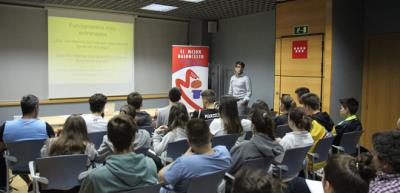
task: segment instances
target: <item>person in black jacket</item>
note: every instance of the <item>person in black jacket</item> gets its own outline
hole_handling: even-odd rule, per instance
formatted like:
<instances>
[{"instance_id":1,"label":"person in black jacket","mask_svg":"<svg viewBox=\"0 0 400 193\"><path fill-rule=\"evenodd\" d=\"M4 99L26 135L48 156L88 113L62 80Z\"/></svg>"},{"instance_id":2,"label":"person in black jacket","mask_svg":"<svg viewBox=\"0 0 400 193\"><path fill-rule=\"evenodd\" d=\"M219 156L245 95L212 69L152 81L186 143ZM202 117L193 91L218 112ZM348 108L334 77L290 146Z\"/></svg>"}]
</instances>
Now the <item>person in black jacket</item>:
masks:
<instances>
[{"instance_id":1,"label":"person in black jacket","mask_svg":"<svg viewBox=\"0 0 400 193\"><path fill-rule=\"evenodd\" d=\"M339 123L335 128L336 132L336 136L333 143L335 145L339 145L341 138L344 133L356 131L361 131L363 130L362 125L360 121L357 117L356 114L358 110L359 105L358 101L354 98L345 98L339 100L340 104L341 104L340 109L340 115L344 120Z\"/></svg>"},{"instance_id":2,"label":"person in black jacket","mask_svg":"<svg viewBox=\"0 0 400 193\"><path fill-rule=\"evenodd\" d=\"M289 95L283 95L280 100L280 110L282 114L276 117L275 118L275 126L278 127L278 126L288 124L288 112L292 109L296 107L296 103L293 98Z\"/></svg>"},{"instance_id":3,"label":"person in black jacket","mask_svg":"<svg viewBox=\"0 0 400 193\"><path fill-rule=\"evenodd\" d=\"M325 127L325 129L329 132L333 131L334 123L331 118L327 112L321 112L320 109L320 100L318 96L316 94L312 93L307 93L309 94L304 94L301 98L302 103L303 101L304 109L309 116L314 120L315 120L320 124Z\"/></svg>"}]
</instances>

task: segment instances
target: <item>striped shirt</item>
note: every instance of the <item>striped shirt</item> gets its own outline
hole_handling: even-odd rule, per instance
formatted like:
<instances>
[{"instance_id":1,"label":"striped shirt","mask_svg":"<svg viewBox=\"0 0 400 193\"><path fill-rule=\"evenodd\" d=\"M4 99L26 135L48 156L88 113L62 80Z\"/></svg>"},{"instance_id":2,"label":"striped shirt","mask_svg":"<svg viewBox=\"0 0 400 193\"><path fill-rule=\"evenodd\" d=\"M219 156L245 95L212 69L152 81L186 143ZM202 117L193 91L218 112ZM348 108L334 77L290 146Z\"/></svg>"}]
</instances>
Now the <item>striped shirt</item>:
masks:
<instances>
[{"instance_id":1,"label":"striped shirt","mask_svg":"<svg viewBox=\"0 0 400 193\"><path fill-rule=\"evenodd\" d=\"M370 184L369 191L369 193L399 193L400 191L400 175L399 173L395 174L388 174L383 172L379 172L378 171L377 176Z\"/></svg>"}]
</instances>

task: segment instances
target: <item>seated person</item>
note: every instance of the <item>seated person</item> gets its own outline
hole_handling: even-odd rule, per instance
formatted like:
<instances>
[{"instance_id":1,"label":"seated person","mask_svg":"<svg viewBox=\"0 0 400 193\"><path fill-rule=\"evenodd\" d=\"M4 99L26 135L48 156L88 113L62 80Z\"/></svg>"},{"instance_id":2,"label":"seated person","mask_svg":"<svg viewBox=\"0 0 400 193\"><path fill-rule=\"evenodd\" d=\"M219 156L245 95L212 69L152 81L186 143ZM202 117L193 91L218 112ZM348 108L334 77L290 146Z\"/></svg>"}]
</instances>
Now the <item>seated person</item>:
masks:
<instances>
[{"instance_id":1,"label":"seated person","mask_svg":"<svg viewBox=\"0 0 400 193\"><path fill-rule=\"evenodd\" d=\"M152 122L152 117L145 111L141 111L141 109L143 101L142 95L138 92L131 92L127 97L127 103L135 108L136 112L135 120L138 127L145 126L150 126Z\"/></svg>"},{"instance_id":2,"label":"seated person","mask_svg":"<svg viewBox=\"0 0 400 193\"><path fill-rule=\"evenodd\" d=\"M172 105L180 101L181 97L181 91L176 87L170 89L168 94L169 100L169 105L165 107L158 109L156 113L156 126L157 128L163 125L168 125L169 119L170 107L171 109Z\"/></svg>"},{"instance_id":3,"label":"seated person","mask_svg":"<svg viewBox=\"0 0 400 193\"><path fill-rule=\"evenodd\" d=\"M147 131L142 129L138 129L135 135L136 136L132 142L132 147L136 150L140 148L151 148L151 139L150 135ZM115 152L113 145L108 138L108 135L105 135L104 137L103 135L103 139L102 143L97 151L98 155L96 159L97 162L104 162L109 155ZM124 114L129 116L130 117L135 120L136 111L133 109L135 108L130 105L123 105L120 109L120 114Z\"/></svg>"},{"instance_id":4,"label":"seated person","mask_svg":"<svg viewBox=\"0 0 400 193\"><path fill-rule=\"evenodd\" d=\"M173 192L179 193L182 192L186 192L190 179L196 177L220 171L227 170L231 164L231 159L229 151L223 146L217 146L213 148L211 146L211 135L207 123L201 119L193 119L188 122L187 126L188 140L190 147L185 154L172 163L164 167L158 174L160 183L165 183L173 186ZM160 191L162 193L169 192L165 188Z\"/></svg>"},{"instance_id":5,"label":"seated person","mask_svg":"<svg viewBox=\"0 0 400 193\"><path fill-rule=\"evenodd\" d=\"M206 120L212 120L216 118L219 118L219 113L218 109L215 108L215 97L216 95L214 91L212 90L204 90L201 94L203 105L204 109L199 110L195 110L192 115L191 118L200 118Z\"/></svg>"},{"instance_id":6,"label":"seated person","mask_svg":"<svg viewBox=\"0 0 400 193\"><path fill-rule=\"evenodd\" d=\"M238 143L244 141L246 131L251 131L251 121L247 119L240 120L238 110L237 103L237 99L231 96L225 96L221 97L220 104L219 108L220 118L215 119L211 122L210 127L210 131L213 136L219 136L229 134L241 134L238 140Z\"/></svg>"},{"instance_id":7,"label":"seated person","mask_svg":"<svg viewBox=\"0 0 400 193\"><path fill-rule=\"evenodd\" d=\"M104 118L104 109L105 105L107 102L107 97L102 94L98 93L93 95L89 98L90 109L92 113L93 114L86 114L82 115L86 123L88 131L88 133L106 131L107 129L107 125L108 121Z\"/></svg>"},{"instance_id":8,"label":"seated person","mask_svg":"<svg viewBox=\"0 0 400 193\"><path fill-rule=\"evenodd\" d=\"M369 189L369 193L381 193L396 192L400 192L400 131L396 130L391 131L379 133L374 134L372 138L373 144L373 153L374 157L373 159L374 165L377 171L377 175L375 179L370 183Z\"/></svg>"},{"instance_id":9,"label":"seated person","mask_svg":"<svg viewBox=\"0 0 400 193\"><path fill-rule=\"evenodd\" d=\"M325 167L324 168L324 176L322 182L323 188L325 193L368 193L369 182L374 177L375 173L371 166L348 155L336 154L329 158ZM397 190L392 192L398 192ZM384 192L389 192L387 191L381 191Z\"/></svg>"},{"instance_id":10,"label":"seated person","mask_svg":"<svg viewBox=\"0 0 400 193\"><path fill-rule=\"evenodd\" d=\"M318 123L323 126L326 131L331 132L332 132L334 125L334 124L328 113L324 112L320 112L320 100L318 96L316 94L312 93L307 93L309 94L306 94L301 97L301 101L303 102L305 112L314 120ZM316 124L314 121L313 125Z\"/></svg>"},{"instance_id":11,"label":"seated person","mask_svg":"<svg viewBox=\"0 0 400 193\"><path fill-rule=\"evenodd\" d=\"M311 120L305 113L302 109L303 108L295 108L289 112L288 121L289 119L288 123L289 127L294 131L291 132L286 134L282 139L278 139L280 146L281 144L284 150L295 148L308 146L312 145L314 141L309 131L311 128Z\"/></svg>"},{"instance_id":12,"label":"seated person","mask_svg":"<svg viewBox=\"0 0 400 193\"><path fill-rule=\"evenodd\" d=\"M187 138L186 129L186 125L189 119L188 113L186 108L184 104L178 102L173 104L169 112L168 125L162 125L156 129L153 135L153 145L156 155L161 156L162 160L166 158L166 150L168 143L174 142L180 140Z\"/></svg>"},{"instance_id":13,"label":"seated person","mask_svg":"<svg viewBox=\"0 0 400 193\"><path fill-rule=\"evenodd\" d=\"M288 114L290 110L296 107L296 103L291 96L287 95L285 95L281 97L280 102L280 109L281 115L275 117L275 126L277 127L281 125L287 125L288 123Z\"/></svg>"},{"instance_id":14,"label":"seated person","mask_svg":"<svg viewBox=\"0 0 400 193\"><path fill-rule=\"evenodd\" d=\"M157 174L156 166L151 159L143 155L132 152L132 141L134 140L137 128L132 118L126 115L117 115L109 121L107 128L108 137L115 149L115 154L109 156L105 165L94 169L83 182L81 186L80 192L85 193L111 193L131 190L139 187L152 185L157 183Z\"/></svg>"},{"instance_id":15,"label":"seated person","mask_svg":"<svg viewBox=\"0 0 400 193\"><path fill-rule=\"evenodd\" d=\"M310 89L306 87L300 87L295 90L295 91L297 98L298 101L301 106L303 103L301 99L302 96L306 94L310 93Z\"/></svg>"},{"instance_id":16,"label":"seated person","mask_svg":"<svg viewBox=\"0 0 400 193\"><path fill-rule=\"evenodd\" d=\"M261 100L257 99L259 100L255 100L257 101L253 103L249 112L250 114L250 111L256 109L266 111L271 118L275 116L273 112L271 110L268 105L265 101Z\"/></svg>"},{"instance_id":17,"label":"seated person","mask_svg":"<svg viewBox=\"0 0 400 193\"><path fill-rule=\"evenodd\" d=\"M94 144L91 143L88 137L86 125L84 119L79 115L70 115L67 119L63 126L62 130L59 137L55 138L51 138L47 140L41 150L41 156L43 157L63 155L80 154L84 154L88 155L88 167L95 158L97 153Z\"/></svg>"},{"instance_id":18,"label":"seated person","mask_svg":"<svg viewBox=\"0 0 400 193\"><path fill-rule=\"evenodd\" d=\"M250 141L245 141L231 149L232 162L232 166L230 169L230 173L234 175L241 167L246 160L260 158L264 158L268 160L273 160L284 151L281 145L275 141L275 138L273 134L273 121L266 111L254 109L250 113L250 118L252 122L253 126L253 136Z\"/></svg>"},{"instance_id":19,"label":"seated person","mask_svg":"<svg viewBox=\"0 0 400 193\"><path fill-rule=\"evenodd\" d=\"M363 130L362 125L360 121L357 117L356 114L358 110L359 104L357 100L353 98L344 98L346 99L341 99L339 100L341 104L340 111L340 116L346 120L341 121L335 128L334 133L336 133L336 135L333 144L335 145L339 145L341 140L341 138L344 133L356 131L361 131Z\"/></svg>"},{"instance_id":20,"label":"seated person","mask_svg":"<svg viewBox=\"0 0 400 193\"><path fill-rule=\"evenodd\" d=\"M6 148L5 144L14 142L32 140L44 140L55 136L53 129L49 124L44 121L38 119L39 107L39 100L36 96L32 95L27 95L22 97L20 104L22 112L22 118L10 121L6 121L0 128L0 152L2 156ZM0 188L5 187L7 183L6 180L6 168L5 159L0 155L0 165L1 169L0 180ZM27 184L30 184L31 181L28 175L20 175Z\"/></svg>"},{"instance_id":21,"label":"seated person","mask_svg":"<svg viewBox=\"0 0 400 193\"><path fill-rule=\"evenodd\" d=\"M239 170L239 171L235 177L235 180L233 185L233 189L232 193L283 193L282 189L283 189L282 185L280 181L269 174L265 170L252 168L246 168Z\"/></svg>"}]
</instances>

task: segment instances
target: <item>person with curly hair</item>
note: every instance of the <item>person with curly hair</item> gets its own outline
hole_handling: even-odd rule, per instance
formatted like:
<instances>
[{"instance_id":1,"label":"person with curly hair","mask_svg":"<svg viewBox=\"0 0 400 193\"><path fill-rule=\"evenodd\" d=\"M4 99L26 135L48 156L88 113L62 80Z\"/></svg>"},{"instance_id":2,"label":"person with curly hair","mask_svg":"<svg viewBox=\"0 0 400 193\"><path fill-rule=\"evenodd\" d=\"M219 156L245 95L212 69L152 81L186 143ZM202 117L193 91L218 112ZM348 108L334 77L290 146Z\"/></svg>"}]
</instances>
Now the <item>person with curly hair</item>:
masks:
<instances>
[{"instance_id":1,"label":"person with curly hair","mask_svg":"<svg viewBox=\"0 0 400 193\"><path fill-rule=\"evenodd\" d=\"M393 131L377 133L373 135L373 153L374 157L373 159L374 165L377 171L377 175L375 179L370 183L369 193L391 193L400 192L400 130L393 130Z\"/></svg>"}]
</instances>

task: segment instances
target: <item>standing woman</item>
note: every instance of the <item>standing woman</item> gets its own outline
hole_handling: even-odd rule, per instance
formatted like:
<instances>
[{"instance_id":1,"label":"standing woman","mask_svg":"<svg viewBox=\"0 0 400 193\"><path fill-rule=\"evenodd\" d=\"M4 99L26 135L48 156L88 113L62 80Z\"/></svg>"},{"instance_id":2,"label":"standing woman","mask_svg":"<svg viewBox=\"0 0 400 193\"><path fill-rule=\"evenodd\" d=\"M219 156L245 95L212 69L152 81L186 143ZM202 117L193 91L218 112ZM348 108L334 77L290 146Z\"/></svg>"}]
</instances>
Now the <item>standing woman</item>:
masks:
<instances>
[{"instance_id":1,"label":"standing woman","mask_svg":"<svg viewBox=\"0 0 400 193\"><path fill-rule=\"evenodd\" d=\"M43 157L63 155L84 154L88 155L88 166L95 158L97 153L96 152L94 144L91 143L88 137L87 129L86 124L83 118L79 115L72 115L67 118L59 137L55 138L49 138L45 143L41 150L41 156Z\"/></svg>"},{"instance_id":2,"label":"standing woman","mask_svg":"<svg viewBox=\"0 0 400 193\"><path fill-rule=\"evenodd\" d=\"M220 118L215 119L211 122L210 127L210 131L213 136L219 136L229 134L236 134L238 133L243 135L238 139L238 142L242 142L244 139L246 131L251 131L251 121L247 119L240 120L238 111L237 102L237 98L230 96L221 97L220 104L219 108Z\"/></svg>"}]
</instances>

